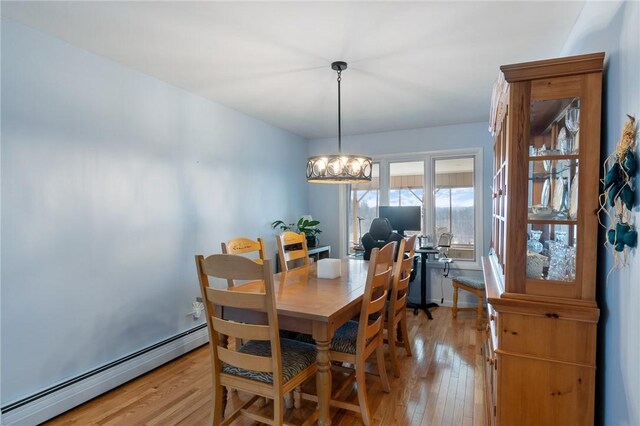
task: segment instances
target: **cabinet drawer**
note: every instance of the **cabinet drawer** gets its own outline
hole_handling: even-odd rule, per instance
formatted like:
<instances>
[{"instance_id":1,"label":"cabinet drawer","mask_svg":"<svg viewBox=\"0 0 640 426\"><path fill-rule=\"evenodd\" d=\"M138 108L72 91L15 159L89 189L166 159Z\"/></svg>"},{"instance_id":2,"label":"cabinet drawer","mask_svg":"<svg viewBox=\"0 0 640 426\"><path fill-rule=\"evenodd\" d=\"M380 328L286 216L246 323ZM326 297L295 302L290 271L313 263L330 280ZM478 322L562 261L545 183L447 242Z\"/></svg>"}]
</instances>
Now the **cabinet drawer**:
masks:
<instances>
[{"instance_id":1,"label":"cabinet drawer","mask_svg":"<svg viewBox=\"0 0 640 426\"><path fill-rule=\"evenodd\" d=\"M500 400L497 407L497 417L501 425L537 426L542 425L555 426L578 425L593 425L595 373L594 368L506 355L499 355L499 374Z\"/></svg>"},{"instance_id":2,"label":"cabinet drawer","mask_svg":"<svg viewBox=\"0 0 640 426\"><path fill-rule=\"evenodd\" d=\"M506 352L565 362L595 366L596 323L594 323L565 319L508 313L502 313L500 317L500 323L498 331L500 342L500 349Z\"/></svg>"}]
</instances>

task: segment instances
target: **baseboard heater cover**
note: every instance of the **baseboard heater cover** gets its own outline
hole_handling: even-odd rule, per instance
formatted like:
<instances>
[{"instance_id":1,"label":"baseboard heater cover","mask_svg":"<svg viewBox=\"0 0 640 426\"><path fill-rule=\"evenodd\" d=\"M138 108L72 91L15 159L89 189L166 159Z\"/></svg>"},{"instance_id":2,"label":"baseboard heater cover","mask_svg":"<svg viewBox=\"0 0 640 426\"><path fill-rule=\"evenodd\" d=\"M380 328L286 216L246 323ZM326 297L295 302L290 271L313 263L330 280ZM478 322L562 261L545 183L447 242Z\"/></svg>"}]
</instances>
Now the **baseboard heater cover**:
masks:
<instances>
[{"instance_id":1,"label":"baseboard heater cover","mask_svg":"<svg viewBox=\"0 0 640 426\"><path fill-rule=\"evenodd\" d=\"M104 393L178 357L208 342L208 332L204 323L131 354L27 397L2 407L1 412L0 425L37 425Z\"/></svg>"}]
</instances>

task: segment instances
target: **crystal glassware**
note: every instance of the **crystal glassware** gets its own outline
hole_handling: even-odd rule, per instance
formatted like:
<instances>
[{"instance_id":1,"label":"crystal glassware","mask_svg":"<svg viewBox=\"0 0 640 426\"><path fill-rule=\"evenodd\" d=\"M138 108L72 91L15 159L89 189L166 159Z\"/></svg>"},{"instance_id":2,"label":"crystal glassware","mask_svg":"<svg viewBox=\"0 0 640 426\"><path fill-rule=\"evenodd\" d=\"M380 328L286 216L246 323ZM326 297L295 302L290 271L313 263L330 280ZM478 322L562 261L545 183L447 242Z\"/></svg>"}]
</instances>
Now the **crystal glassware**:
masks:
<instances>
[{"instance_id":1,"label":"crystal glassware","mask_svg":"<svg viewBox=\"0 0 640 426\"><path fill-rule=\"evenodd\" d=\"M555 240L547 241L549 256L549 265L547 278L553 280L566 281L575 280L576 268L575 264L576 254L576 248L572 246L567 245L567 232L565 231L555 230Z\"/></svg>"},{"instance_id":2,"label":"crystal glassware","mask_svg":"<svg viewBox=\"0 0 640 426\"><path fill-rule=\"evenodd\" d=\"M550 255L549 259L549 266L547 278L553 280L565 280L565 266L564 268L566 254L566 250L567 246L557 241L552 241L549 245L549 251Z\"/></svg>"},{"instance_id":3,"label":"crystal glassware","mask_svg":"<svg viewBox=\"0 0 640 426\"><path fill-rule=\"evenodd\" d=\"M561 244L566 245L567 243L567 231L556 230L555 233L555 238L554 238L556 242Z\"/></svg>"},{"instance_id":4,"label":"crystal glassware","mask_svg":"<svg viewBox=\"0 0 640 426\"><path fill-rule=\"evenodd\" d=\"M565 127L562 127L558 134L556 144L556 149L560 151L560 153L565 154L567 154L567 152L569 140L567 136L567 132Z\"/></svg>"},{"instance_id":5,"label":"crystal glassware","mask_svg":"<svg viewBox=\"0 0 640 426\"><path fill-rule=\"evenodd\" d=\"M576 135L579 129L580 121L580 107L569 107L567 111L565 118L565 123L567 128L571 134L571 139L567 145L567 150L566 154L578 153L578 144L576 140Z\"/></svg>"},{"instance_id":6,"label":"crystal glassware","mask_svg":"<svg viewBox=\"0 0 640 426\"><path fill-rule=\"evenodd\" d=\"M535 253L539 253L543 251L543 244L539 241L543 231L538 230L530 230L530 238L527 243L527 247L528 251Z\"/></svg>"}]
</instances>

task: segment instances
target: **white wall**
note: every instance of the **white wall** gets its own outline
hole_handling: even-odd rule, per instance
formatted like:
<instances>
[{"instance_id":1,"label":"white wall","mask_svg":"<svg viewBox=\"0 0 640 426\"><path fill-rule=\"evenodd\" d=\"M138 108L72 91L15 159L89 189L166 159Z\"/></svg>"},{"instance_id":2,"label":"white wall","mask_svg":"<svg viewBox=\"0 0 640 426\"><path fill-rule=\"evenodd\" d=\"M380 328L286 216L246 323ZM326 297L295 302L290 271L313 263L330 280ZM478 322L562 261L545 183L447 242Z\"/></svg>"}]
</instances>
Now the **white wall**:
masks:
<instances>
[{"instance_id":1,"label":"white wall","mask_svg":"<svg viewBox=\"0 0 640 426\"><path fill-rule=\"evenodd\" d=\"M488 250L490 238L490 229L491 201L489 187L491 185L493 146L493 140L488 131L488 123L472 123L468 124L447 126L350 136L343 136L342 144L344 152L380 156L391 154L430 152L467 148L483 148L483 180L480 184L483 189L483 242L477 247L482 255ZM332 257L337 257L339 253L336 248L344 245L339 234L339 228L344 225L346 219L340 216L339 202L346 202L346 192L338 185L309 184L309 208L314 217L322 222L322 244L332 244ZM311 140L309 144L309 156L337 152L337 140L333 138ZM440 284L441 268L432 268L431 273L429 299L439 302L441 298ZM481 278L481 271L459 270L459 265L453 265L454 274ZM452 300L452 292L449 280L444 280L444 303L450 305ZM473 295L461 294L460 304L476 303Z\"/></svg>"},{"instance_id":2,"label":"white wall","mask_svg":"<svg viewBox=\"0 0 640 426\"><path fill-rule=\"evenodd\" d=\"M600 244L599 253L597 298L601 313L598 338L596 412L597 424L610 425L640 425L640 325L637 314L640 303L640 259L635 248L631 251L630 264L626 269L606 275L613 265L612 255L604 250ZM603 90L603 127L602 134L603 158L607 157L615 148L628 113L640 120L640 2L596 2L590 1L585 6L563 50L566 55L606 51L606 59ZM636 229L640 223L638 178L636 174L636 199L633 214ZM604 242L602 231L600 242Z\"/></svg>"},{"instance_id":3,"label":"white wall","mask_svg":"<svg viewBox=\"0 0 640 426\"><path fill-rule=\"evenodd\" d=\"M266 237L270 255L275 254L275 235L268 225L277 218L296 217L307 212L307 184L304 178L307 143L303 139L17 24L2 20L1 265L1 334L2 406L198 325L187 313L199 292L193 255L220 252L220 242L233 236Z\"/></svg>"}]
</instances>

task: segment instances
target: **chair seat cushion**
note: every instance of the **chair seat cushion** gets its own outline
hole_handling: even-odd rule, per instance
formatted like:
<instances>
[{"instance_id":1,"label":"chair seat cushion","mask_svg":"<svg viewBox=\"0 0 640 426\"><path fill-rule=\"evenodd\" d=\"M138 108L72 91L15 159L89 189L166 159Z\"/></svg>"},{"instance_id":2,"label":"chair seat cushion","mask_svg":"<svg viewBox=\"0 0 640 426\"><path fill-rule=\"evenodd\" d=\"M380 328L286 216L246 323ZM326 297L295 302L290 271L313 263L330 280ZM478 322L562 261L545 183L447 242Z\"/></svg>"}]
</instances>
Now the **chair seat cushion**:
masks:
<instances>
[{"instance_id":1,"label":"chair seat cushion","mask_svg":"<svg viewBox=\"0 0 640 426\"><path fill-rule=\"evenodd\" d=\"M330 350L340 352L351 354L356 354L356 346L359 322L355 321L349 321L335 331L334 337L333 337Z\"/></svg>"},{"instance_id":2,"label":"chair seat cushion","mask_svg":"<svg viewBox=\"0 0 640 426\"><path fill-rule=\"evenodd\" d=\"M295 340L314 345L316 343L312 336L312 335L304 333L300 333L296 336Z\"/></svg>"},{"instance_id":3,"label":"chair seat cushion","mask_svg":"<svg viewBox=\"0 0 640 426\"><path fill-rule=\"evenodd\" d=\"M332 340L330 350L340 352L352 354L356 354L356 343L359 323L356 321L350 321L337 329ZM315 340L308 334L300 333L295 340L315 345Z\"/></svg>"},{"instance_id":4,"label":"chair seat cushion","mask_svg":"<svg viewBox=\"0 0 640 426\"><path fill-rule=\"evenodd\" d=\"M477 279L465 277L456 277L452 280L467 286L473 288L480 290L485 288L485 285L483 280L481 279Z\"/></svg>"},{"instance_id":5,"label":"chair seat cushion","mask_svg":"<svg viewBox=\"0 0 640 426\"><path fill-rule=\"evenodd\" d=\"M316 362L316 351L315 346L305 343L283 338L280 341L282 360L282 369L283 383L286 383L298 374ZM234 375L266 383L273 383L273 374L269 372L262 372L244 369L223 363L222 370L225 373ZM258 356L271 357L271 345L270 341L264 341L252 340L245 343L237 352Z\"/></svg>"}]
</instances>

